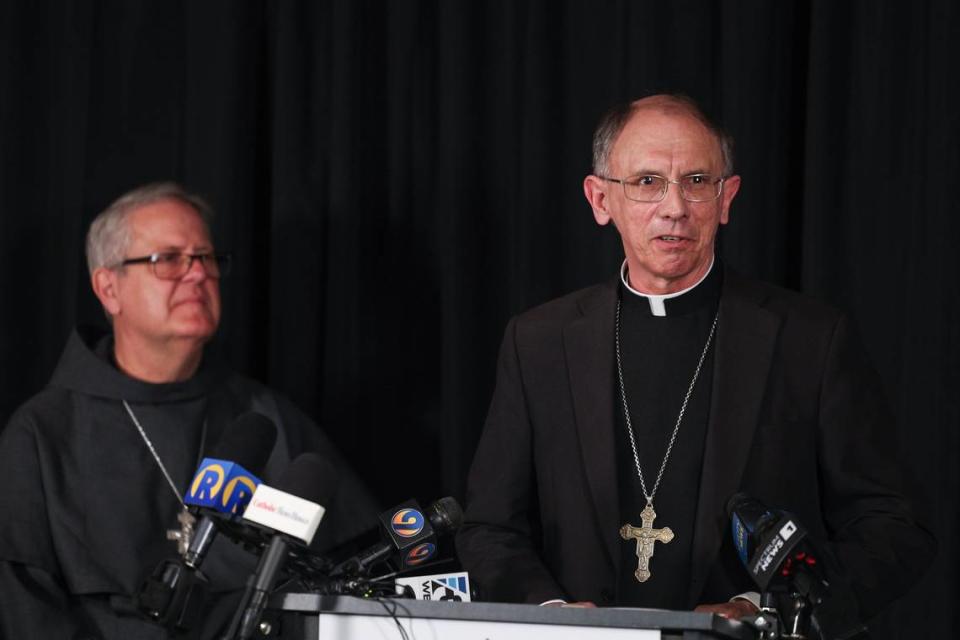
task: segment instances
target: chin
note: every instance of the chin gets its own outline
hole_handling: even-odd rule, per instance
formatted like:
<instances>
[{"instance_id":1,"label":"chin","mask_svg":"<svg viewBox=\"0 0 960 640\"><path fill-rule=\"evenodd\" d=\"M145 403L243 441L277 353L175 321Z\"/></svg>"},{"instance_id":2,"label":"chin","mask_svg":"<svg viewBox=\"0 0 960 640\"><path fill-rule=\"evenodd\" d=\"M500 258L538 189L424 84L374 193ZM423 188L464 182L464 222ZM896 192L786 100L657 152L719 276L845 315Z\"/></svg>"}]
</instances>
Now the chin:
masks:
<instances>
[{"instance_id":1,"label":"chin","mask_svg":"<svg viewBox=\"0 0 960 640\"><path fill-rule=\"evenodd\" d=\"M174 333L180 338L197 340L205 342L212 338L217 329L217 324L209 321L199 322L181 324Z\"/></svg>"},{"instance_id":2,"label":"chin","mask_svg":"<svg viewBox=\"0 0 960 640\"><path fill-rule=\"evenodd\" d=\"M655 272L658 277L671 280L678 280L690 276L696 269L696 264L690 261L671 261L665 264L659 265L659 268Z\"/></svg>"}]
</instances>

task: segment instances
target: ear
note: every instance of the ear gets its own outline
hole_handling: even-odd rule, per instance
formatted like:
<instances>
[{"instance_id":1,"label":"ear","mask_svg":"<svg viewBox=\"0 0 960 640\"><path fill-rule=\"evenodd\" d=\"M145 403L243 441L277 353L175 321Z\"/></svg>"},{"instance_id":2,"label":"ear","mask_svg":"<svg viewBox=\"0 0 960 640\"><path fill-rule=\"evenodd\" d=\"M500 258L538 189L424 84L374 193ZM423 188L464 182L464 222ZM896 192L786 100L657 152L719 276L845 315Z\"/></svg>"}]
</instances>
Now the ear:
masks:
<instances>
[{"instance_id":1,"label":"ear","mask_svg":"<svg viewBox=\"0 0 960 640\"><path fill-rule=\"evenodd\" d=\"M112 317L118 315L121 311L118 293L117 273L113 270L102 267L96 268L91 277L91 283L94 292L107 314Z\"/></svg>"},{"instance_id":2,"label":"ear","mask_svg":"<svg viewBox=\"0 0 960 640\"><path fill-rule=\"evenodd\" d=\"M720 224L726 225L729 221L729 210L732 202L739 190L741 182L740 175L733 175L726 179L723 184L723 190L721 196L721 209Z\"/></svg>"},{"instance_id":3,"label":"ear","mask_svg":"<svg viewBox=\"0 0 960 640\"><path fill-rule=\"evenodd\" d=\"M610 184L595 175L588 175L584 180L583 185L584 193L593 211L594 217L598 225L605 225L611 222L611 216L608 209L607 196L606 189Z\"/></svg>"}]
</instances>

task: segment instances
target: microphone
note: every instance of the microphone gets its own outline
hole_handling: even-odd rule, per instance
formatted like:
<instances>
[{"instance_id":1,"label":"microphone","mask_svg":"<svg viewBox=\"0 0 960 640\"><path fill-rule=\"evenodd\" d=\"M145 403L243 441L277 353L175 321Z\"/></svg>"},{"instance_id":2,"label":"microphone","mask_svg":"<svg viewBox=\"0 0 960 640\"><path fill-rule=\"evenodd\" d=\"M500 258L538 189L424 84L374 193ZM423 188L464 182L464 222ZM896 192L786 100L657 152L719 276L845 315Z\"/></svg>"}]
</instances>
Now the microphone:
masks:
<instances>
[{"instance_id":1,"label":"microphone","mask_svg":"<svg viewBox=\"0 0 960 640\"><path fill-rule=\"evenodd\" d=\"M217 520L242 512L260 481L249 469L258 474L262 472L276 439L276 427L267 417L251 412L242 415L228 426L211 452L211 456L202 461L184 500L193 514L201 516L190 539L179 537L182 559L162 561L144 582L135 598L137 609L148 618L173 630L181 631L189 629L198 619L208 581L199 569L217 533Z\"/></svg>"},{"instance_id":2,"label":"microphone","mask_svg":"<svg viewBox=\"0 0 960 640\"><path fill-rule=\"evenodd\" d=\"M742 562L761 591L767 591L771 582L778 574L780 568L792 551L806 535L806 531L787 513L769 510L760 502L741 493L731 497L726 506L726 511L731 520L734 545Z\"/></svg>"},{"instance_id":3,"label":"microphone","mask_svg":"<svg viewBox=\"0 0 960 640\"><path fill-rule=\"evenodd\" d=\"M330 573L331 577L349 576L354 577L366 576L372 566L399 553L402 568L414 568L432 558L437 551L436 540L437 536L456 530L463 521L463 510L453 497L444 497L431 504L423 512L415 500L409 500L381 514L379 518L384 539L380 542L336 565Z\"/></svg>"},{"instance_id":4,"label":"microphone","mask_svg":"<svg viewBox=\"0 0 960 640\"><path fill-rule=\"evenodd\" d=\"M727 500L726 511L731 520L734 544L742 563L761 591L765 609L775 601L774 594L780 594L783 604L777 609L793 637L806 637L807 627L811 624L819 637L831 640L865 637L866 629L858 619L856 601L851 590L835 567L833 559L810 538L807 530L793 514L782 510L768 509L762 502L739 492Z\"/></svg>"},{"instance_id":5,"label":"microphone","mask_svg":"<svg viewBox=\"0 0 960 640\"><path fill-rule=\"evenodd\" d=\"M203 514L188 547L183 555L185 564L194 570L201 565L217 533L217 520L224 517L231 518L243 513L260 481L254 474L262 473L275 443L277 431L271 420L259 413L249 412L240 416L223 435L209 458L203 459L183 503L197 507Z\"/></svg>"},{"instance_id":6,"label":"microphone","mask_svg":"<svg viewBox=\"0 0 960 640\"><path fill-rule=\"evenodd\" d=\"M277 577L292 547L309 546L320 522L337 489L338 475L333 467L318 454L306 453L297 457L280 479L276 489L263 484L258 486L242 519L273 534L251 579L226 637L248 639L253 636Z\"/></svg>"}]
</instances>

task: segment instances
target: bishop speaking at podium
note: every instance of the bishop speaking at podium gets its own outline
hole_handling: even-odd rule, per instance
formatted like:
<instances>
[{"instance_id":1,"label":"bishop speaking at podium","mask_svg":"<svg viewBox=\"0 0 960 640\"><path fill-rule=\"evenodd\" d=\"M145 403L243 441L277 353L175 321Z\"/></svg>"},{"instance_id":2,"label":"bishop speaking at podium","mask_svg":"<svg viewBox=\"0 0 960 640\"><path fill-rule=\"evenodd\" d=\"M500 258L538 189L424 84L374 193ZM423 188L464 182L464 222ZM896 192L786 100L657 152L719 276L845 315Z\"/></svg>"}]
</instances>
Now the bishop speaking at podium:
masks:
<instances>
[{"instance_id":1,"label":"bishop speaking at podium","mask_svg":"<svg viewBox=\"0 0 960 640\"><path fill-rule=\"evenodd\" d=\"M904 495L893 449L894 431L876 376L847 317L822 302L739 274L722 263L715 247L718 228L727 223L742 180L734 171L731 138L688 97L656 94L613 109L601 121L594 135L592 173L584 179L583 190L598 225L614 224L626 258L609 280L543 304L509 320L500 350L494 394L469 477L465 520L457 539L458 554L483 598L512 602L632 606L713 611L734 619L757 612L756 588L735 551L725 504L738 491L793 514L805 524L810 540L820 540L852 593L858 619L866 621L913 585L931 560L936 542L916 520Z\"/></svg>"}]
</instances>

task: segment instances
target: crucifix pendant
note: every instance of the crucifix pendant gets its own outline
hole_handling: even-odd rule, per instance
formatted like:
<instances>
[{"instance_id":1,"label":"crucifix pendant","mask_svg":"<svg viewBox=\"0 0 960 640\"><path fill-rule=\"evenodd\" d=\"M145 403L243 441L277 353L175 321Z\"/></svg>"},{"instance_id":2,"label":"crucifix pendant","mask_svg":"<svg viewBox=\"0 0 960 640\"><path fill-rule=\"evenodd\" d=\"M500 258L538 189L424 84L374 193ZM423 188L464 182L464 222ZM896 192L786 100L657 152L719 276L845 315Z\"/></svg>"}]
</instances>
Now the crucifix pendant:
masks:
<instances>
[{"instance_id":1,"label":"crucifix pendant","mask_svg":"<svg viewBox=\"0 0 960 640\"><path fill-rule=\"evenodd\" d=\"M177 541L178 552L182 557L186 554L192 540L196 518L191 514L185 505L182 510L178 513L177 518L180 525L179 529L172 529L167 531L167 539L173 541Z\"/></svg>"},{"instance_id":2,"label":"crucifix pendant","mask_svg":"<svg viewBox=\"0 0 960 640\"><path fill-rule=\"evenodd\" d=\"M640 515L642 526L636 527L627 523L620 528L620 536L625 540L636 539L636 553L638 560L638 567L634 574L637 580L642 583L648 580L652 575L649 568L649 564L654 552L654 542L669 543L675 536L669 527L654 529L653 524L656 514L652 506L652 501L648 500L647 504Z\"/></svg>"}]
</instances>

